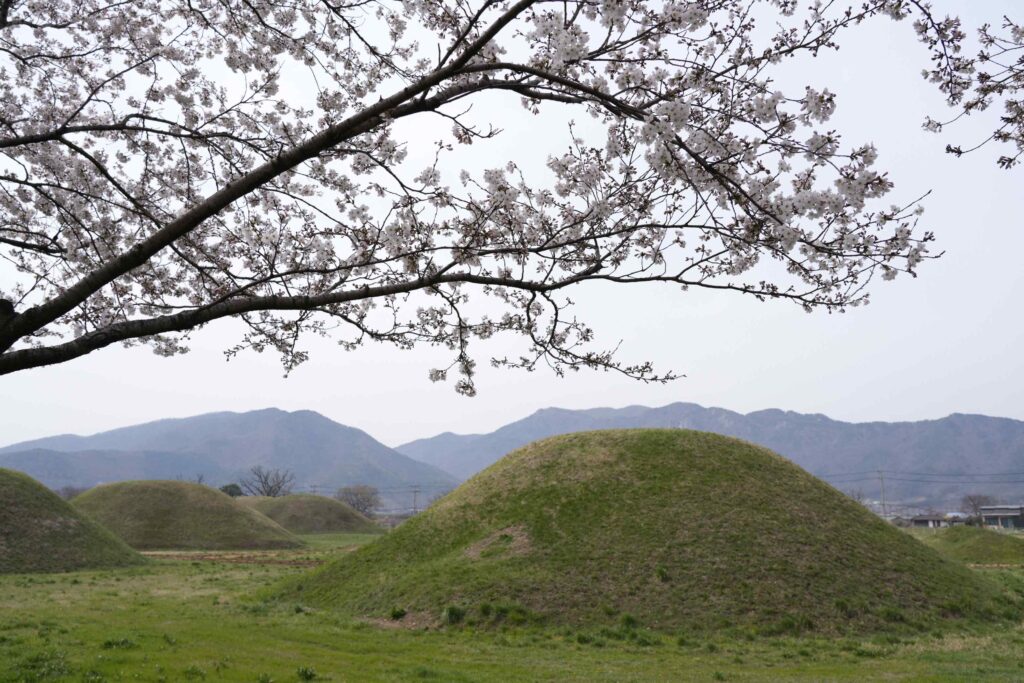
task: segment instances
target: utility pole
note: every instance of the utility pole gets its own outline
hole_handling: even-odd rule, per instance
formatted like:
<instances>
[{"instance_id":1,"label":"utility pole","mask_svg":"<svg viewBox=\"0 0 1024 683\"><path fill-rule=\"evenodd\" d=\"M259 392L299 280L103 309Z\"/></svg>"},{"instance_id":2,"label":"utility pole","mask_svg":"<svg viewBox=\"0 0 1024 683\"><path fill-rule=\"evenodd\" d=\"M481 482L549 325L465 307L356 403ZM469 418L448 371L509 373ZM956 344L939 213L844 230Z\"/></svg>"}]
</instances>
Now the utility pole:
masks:
<instances>
[{"instance_id":1,"label":"utility pole","mask_svg":"<svg viewBox=\"0 0 1024 683\"><path fill-rule=\"evenodd\" d=\"M881 504L882 508L883 518L887 518L887 510L885 488L884 479L884 475L883 471L879 468L878 473L880 482L881 492Z\"/></svg>"},{"instance_id":2,"label":"utility pole","mask_svg":"<svg viewBox=\"0 0 1024 683\"><path fill-rule=\"evenodd\" d=\"M418 514L418 496L420 489L418 485L414 486L412 490L414 498L414 504L413 506L414 510L414 514Z\"/></svg>"}]
</instances>

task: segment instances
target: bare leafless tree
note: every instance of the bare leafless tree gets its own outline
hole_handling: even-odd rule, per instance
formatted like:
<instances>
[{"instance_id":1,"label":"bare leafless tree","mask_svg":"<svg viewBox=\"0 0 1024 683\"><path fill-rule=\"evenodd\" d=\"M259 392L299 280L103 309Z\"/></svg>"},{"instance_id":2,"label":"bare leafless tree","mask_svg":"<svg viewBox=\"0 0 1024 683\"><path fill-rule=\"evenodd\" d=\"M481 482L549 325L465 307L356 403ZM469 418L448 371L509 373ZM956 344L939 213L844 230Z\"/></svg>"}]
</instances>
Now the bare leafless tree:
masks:
<instances>
[{"instance_id":1,"label":"bare leafless tree","mask_svg":"<svg viewBox=\"0 0 1024 683\"><path fill-rule=\"evenodd\" d=\"M341 488L337 491L335 497L339 500L347 504L359 512L365 515L369 515L380 506L380 496L377 488L367 485L355 485Z\"/></svg>"},{"instance_id":2,"label":"bare leafless tree","mask_svg":"<svg viewBox=\"0 0 1024 683\"><path fill-rule=\"evenodd\" d=\"M867 505L867 500L866 496L861 488L857 488L851 490L845 491L847 495L856 502L862 505Z\"/></svg>"},{"instance_id":3,"label":"bare leafless tree","mask_svg":"<svg viewBox=\"0 0 1024 683\"><path fill-rule=\"evenodd\" d=\"M962 511L967 513L973 518L979 518L981 515L981 508L984 506L994 505L997 501L993 496L977 493L970 493L963 496L961 503Z\"/></svg>"},{"instance_id":4,"label":"bare leafless tree","mask_svg":"<svg viewBox=\"0 0 1024 683\"><path fill-rule=\"evenodd\" d=\"M239 485L246 495L258 496L279 497L290 494L294 483L294 475L291 471L284 469L269 469L258 465L251 468L250 473L240 479Z\"/></svg>"}]
</instances>

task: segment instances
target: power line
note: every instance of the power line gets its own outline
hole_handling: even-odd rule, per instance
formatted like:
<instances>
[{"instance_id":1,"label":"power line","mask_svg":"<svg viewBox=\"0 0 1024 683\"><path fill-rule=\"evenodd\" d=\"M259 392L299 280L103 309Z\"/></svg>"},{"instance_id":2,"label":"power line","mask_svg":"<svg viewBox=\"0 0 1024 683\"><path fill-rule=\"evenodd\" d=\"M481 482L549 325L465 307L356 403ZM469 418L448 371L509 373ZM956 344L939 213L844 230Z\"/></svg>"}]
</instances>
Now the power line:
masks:
<instances>
[{"instance_id":1,"label":"power line","mask_svg":"<svg viewBox=\"0 0 1024 683\"><path fill-rule=\"evenodd\" d=\"M891 477L892 480L899 481L934 483L953 483L976 484L1017 484L1024 483L1024 479L983 480L973 479L928 478L910 477Z\"/></svg>"},{"instance_id":2,"label":"power line","mask_svg":"<svg viewBox=\"0 0 1024 683\"><path fill-rule=\"evenodd\" d=\"M1024 472L978 472L974 473L958 472L932 472L909 471L886 470L877 470L857 472L845 472L820 474L814 475L820 478L832 479L866 475L876 475L880 472L887 475L926 476L959 477L1024 477Z\"/></svg>"},{"instance_id":3,"label":"power line","mask_svg":"<svg viewBox=\"0 0 1024 683\"><path fill-rule=\"evenodd\" d=\"M933 478L909 477L902 477L881 474L891 481L918 483L972 485L1001 485L1024 484L1024 479L960 479L931 477ZM878 480L880 476L851 479L828 479L827 481L835 485L857 483Z\"/></svg>"}]
</instances>

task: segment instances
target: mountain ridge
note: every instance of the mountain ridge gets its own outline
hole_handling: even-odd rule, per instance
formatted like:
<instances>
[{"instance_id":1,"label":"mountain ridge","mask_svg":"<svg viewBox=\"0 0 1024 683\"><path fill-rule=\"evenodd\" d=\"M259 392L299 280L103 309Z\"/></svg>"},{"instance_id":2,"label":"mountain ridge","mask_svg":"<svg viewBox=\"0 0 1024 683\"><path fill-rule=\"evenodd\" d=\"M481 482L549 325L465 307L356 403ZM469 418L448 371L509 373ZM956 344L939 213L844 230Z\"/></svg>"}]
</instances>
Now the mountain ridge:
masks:
<instances>
[{"instance_id":1,"label":"mountain ridge","mask_svg":"<svg viewBox=\"0 0 1024 683\"><path fill-rule=\"evenodd\" d=\"M235 481L255 464L293 470L299 490L314 485L324 490L362 482L380 488L389 506L415 506L449 489L507 453L540 438L577 431L649 427L689 428L745 439L776 451L839 488L878 498L882 491L875 471L884 469L889 498L926 505L956 501L965 493L988 493L1015 503L1024 490L1013 481L939 482L901 481L925 473L956 475L1014 471L1024 473L1024 420L958 412L936 419L900 422L846 422L821 414L770 408L745 413L683 401L660 406L597 407L578 410L558 407L543 408L490 432L465 434L446 432L390 448L358 428L336 422L313 410L284 411L275 407L243 412L220 411L187 417L165 418L86 435L67 433L0 446L0 465L25 472L51 487L84 486L127 479L177 479L201 476L215 484ZM854 471L860 478L843 477Z\"/></svg>"},{"instance_id":2,"label":"mountain ridge","mask_svg":"<svg viewBox=\"0 0 1024 683\"><path fill-rule=\"evenodd\" d=\"M602 407L585 409L545 408L488 433L458 435L450 432L396 446L396 450L465 479L511 451L537 439L578 431L649 427L689 428L740 438L771 448L817 476L855 472L890 470L920 473L981 473L1013 469L1024 472L1024 420L958 412L938 419L898 422L876 421L857 423L834 419L821 413L806 414L774 408L758 410L745 414L719 407L704 407L694 403L677 402L655 407L632 405L619 408ZM895 480L886 484L889 493L920 504L949 502L970 491L1010 497L1020 496L1021 487L1011 483L928 482ZM879 497L881 482L871 476L854 479L824 476L837 487Z\"/></svg>"},{"instance_id":3,"label":"mountain ridge","mask_svg":"<svg viewBox=\"0 0 1024 683\"><path fill-rule=\"evenodd\" d=\"M26 472L52 488L64 486L87 486L128 479L162 479L203 476L209 483L221 484L235 481L255 465L292 470L299 488L311 485L329 489L356 484L376 485L393 504L401 505L397 489L417 486L438 492L452 488L458 481L446 472L398 453L360 429L338 423L312 410L288 411L269 408L244 412L221 411L180 418L165 418L88 435L64 434L16 443L0 448L0 465Z\"/></svg>"}]
</instances>

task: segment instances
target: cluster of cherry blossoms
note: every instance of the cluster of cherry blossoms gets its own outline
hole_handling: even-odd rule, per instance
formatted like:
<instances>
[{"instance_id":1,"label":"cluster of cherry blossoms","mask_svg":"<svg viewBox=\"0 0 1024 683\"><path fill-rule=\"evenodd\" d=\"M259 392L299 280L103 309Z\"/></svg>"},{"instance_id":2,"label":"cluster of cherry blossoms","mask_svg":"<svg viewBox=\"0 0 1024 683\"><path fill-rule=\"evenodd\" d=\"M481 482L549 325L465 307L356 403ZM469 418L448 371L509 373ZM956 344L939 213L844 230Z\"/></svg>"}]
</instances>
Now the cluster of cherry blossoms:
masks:
<instances>
[{"instance_id":1,"label":"cluster of cherry blossoms","mask_svg":"<svg viewBox=\"0 0 1024 683\"><path fill-rule=\"evenodd\" d=\"M307 358L300 341L305 334L333 335L346 350L372 339L397 345L436 344L452 351L452 365L429 373L437 382L457 374L456 390L473 393L471 341L505 332L525 340L521 354L491 360L508 367L606 368L652 382L670 377L593 347L594 331L570 315L572 289L591 281L706 287L792 301L806 308L842 309L865 302L871 277L912 273L925 257L932 234L917 229L918 207L881 204L893 189L870 143L850 143L826 127L839 102L823 83L785 94L772 81L773 64L835 48L843 33L877 16L914 17L920 37L938 54L953 54L961 36L955 23L936 21L923 2L872 0L842 8L835 3L761 0L763 19L741 0L518 2L386 1L336 5L315 0L223 2L216 0L61 0L12 4L0 23L0 256L8 266L0 291L16 312L0 319L0 373L69 360L110 344L146 342L163 354L184 351L179 334L228 316L245 321L248 332L231 351L276 349L289 369ZM506 116L536 116L539 131L565 111L584 120L554 145L518 144L509 158L492 158ZM928 75L952 95L964 93L964 63L939 58ZM473 104L496 98L510 103L489 120Z\"/></svg>"}]
</instances>

